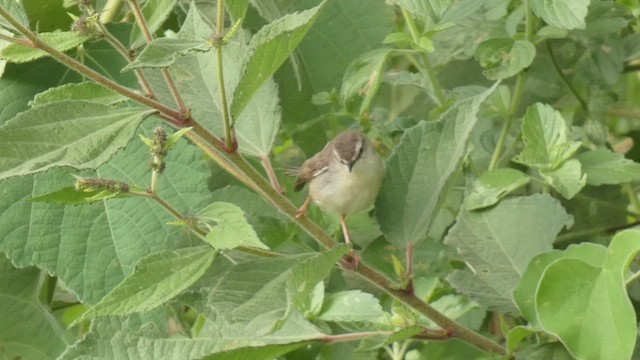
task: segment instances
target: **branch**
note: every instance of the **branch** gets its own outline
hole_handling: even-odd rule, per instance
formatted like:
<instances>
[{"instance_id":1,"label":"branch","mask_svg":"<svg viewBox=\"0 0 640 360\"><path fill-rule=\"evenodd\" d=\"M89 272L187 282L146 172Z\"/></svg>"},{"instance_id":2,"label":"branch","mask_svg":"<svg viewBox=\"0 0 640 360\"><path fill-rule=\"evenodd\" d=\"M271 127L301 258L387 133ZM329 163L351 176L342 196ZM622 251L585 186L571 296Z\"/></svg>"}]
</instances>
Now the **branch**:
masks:
<instances>
[{"instance_id":1,"label":"branch","mask_svg":"<svg viewBox=\"0 0 640 360\"><path fill-rule=\"evenodd\" d=\"M189 116L189 111L185 104L183 99L175 83L175 82L168 69L164 68L161 71L166 84L180 111L181 115L180 119L185 121ZM137 24L145 39L148 44L152 42L153 38L151 34L146 21L139 6L138 5L136 0L129 0L129 3L134 15Z\"/></svg>"},{"instance_id":2,"label":"branch","mask_svg":"<svg viewBox=\"0 0 640 360\"><path fill-rule=\"evenodd\" d=\"M314 222L307 217L296 218L297 207L287 198L272 187L269 182L248 163L238 152L230 153L225 152L213 146L205 144L203 150L224 168L232 170L232 175L236 175L239 170L244 176L240 180L260 195L280 211L286 215L319 243L324 249L331 249L339 244ZM438 325L460 339L485 351L501 354L508 354L502 346L450 319L432 307L414 294L406 291L396 289L390 280L367 265L360 263L355 271L367 280L384 291L413 308L433 321ZM193 138L210 139L218 139L202 127L194 127L193 131L185 135Z\"/></svg>"},{"instance_id":3,"label":"branch","mask_svg":"<svg viewBox=\"0 0 640 360\"><path fill-rule=\"evenodd\" d=\"M226 151L232 153L236 151L237 147L237 140L236 140L232 121L230 117L225 85L224 78L222 50L223 44L224 3L224 0L218 0L217 5L217 17L216 32L213 36L213 43L216 48L217 76L220 92L222 109Z\"/></svg>"},{"instance_id":4,"label":"branch","mask_svg":"<svg viewBox=\"0 0 640 360\"><path fill-rule=\"evenodd\" d=\"M51 46L43 41L33 32L21 24L8 13L4 7L0 6L0 16L4 17L7 21L32 42L34 47L42 50L46 52L55 59L75 71L81 74L103 86L135 101L155 109L177 121L181 120L181 113L164 105L157 101L146 97L109 79L78 61Z\"/></svg>"}]
</instances>

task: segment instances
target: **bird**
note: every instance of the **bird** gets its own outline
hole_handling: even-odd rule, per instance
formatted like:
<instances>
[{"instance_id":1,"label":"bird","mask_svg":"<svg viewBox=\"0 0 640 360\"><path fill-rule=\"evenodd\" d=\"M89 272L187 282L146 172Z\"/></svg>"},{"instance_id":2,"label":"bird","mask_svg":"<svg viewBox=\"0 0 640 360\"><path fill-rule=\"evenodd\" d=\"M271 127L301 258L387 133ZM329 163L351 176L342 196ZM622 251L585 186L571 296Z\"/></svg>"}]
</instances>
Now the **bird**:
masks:
<instances>
[{"instance_id":1,"label":"bird","mask_svg":"<svg viewBox=\"0 0 640 360\"><path fill-rule=\"evenodd\" d=\"M294 191L299 192L304 188L305 184L309 183L309 193L304 203L297 211L296 219L306 215L307 208L312 200L322 211L338 213L340 217L345 243L351 243L346 223L346 215L367 209L375 200L380 189L386 173L385 162L375 149L372 143L362 131L356 130L349 130L339 134L319 152L304 162L297 173Z\"/></svg>"}]
</instances>

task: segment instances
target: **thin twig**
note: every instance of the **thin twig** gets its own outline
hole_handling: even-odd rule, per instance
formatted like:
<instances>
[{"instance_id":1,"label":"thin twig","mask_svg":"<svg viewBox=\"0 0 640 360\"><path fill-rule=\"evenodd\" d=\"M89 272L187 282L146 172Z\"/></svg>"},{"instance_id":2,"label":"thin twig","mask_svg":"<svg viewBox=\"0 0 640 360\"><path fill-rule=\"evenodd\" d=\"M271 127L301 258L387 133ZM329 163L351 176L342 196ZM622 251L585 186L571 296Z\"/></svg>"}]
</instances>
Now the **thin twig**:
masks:
<instances>
[{"instance_id":1,"label":"thin twig","mask_svg":"<svg viewBox=\"0 0 640 360\"><path fill-rule=\"evenodd\" d=\"M35 45L30 41L23 39L16 38L0 33L0 40L3 40L8 42L17 44L29 47L35 47Z\"/></svg>"},{"instance_id":2,"label":"thin twig","mask_svg":"<svg viewBox=\"0 0 640 360\"><path fill-rule=\"evenodd\" d=\"M51 46L42 40L33 32L29 29L25 27L15 19L0 5L0 16L4 17L9 23L32 42L34 46L46 52L56 60L67 66L71 69L95 81L99 84L135 101L157 110L175 120L179 121L181 117L180 112L170 108L155 100L146 97L109 79L78 61Z\"/></svg>"},{"instance_id":3,"label":"thin twig","mask_svg":"<svg viewBox=\"0 0 640 360\"><path fill-rule=\"evenodd\" d=\"M277 177L275 173L269 157L268 155L260 155L259 157L261 161L261 163L267 174L273 188L277 191L282 194L284 194L284 191L279 182Z\"/></svg>"},{"instance_id":4,"label":"thin twig","mask_svg":"<svg viewBox=\"0 0 640 360\"><path fill-rule=\"evenodd\" d=\"M184 121L189 117L189 111L175 83L175 82L168 69L162 68L161 72L169 90L177 105L181 114L180 119ZM143 14L136 0L129 0L129 4L133 12L137 24L147 43L148 44L152 42L153 38Z\"/></svg>"},{"instance_id":5,"label":"thin twig","mask_svg":"<svg viewBox=\"0 0 640 360\"><path fill-rule=\"evenodd\" d=\"M127 48L116 38L109 31L100 19L97 23L100 30L105 39L112 47L118 51L125 60L129 63L131 62L130 54ZM153 99L158 99L154 92L144 74L141 69L134 69L134 73L138 80L139 85L144 88L148 96Z\"/></svg>"},{"instance_id":6,"label":"thin twig","mask_svg":"<svg viewBox=\"0 0 640 360\"><path fill-rule=\"evenodd\" d=\"M585 112L589 112L588 106L585 100L581 96L566 76L560 67L559 63L558 63L553 50L550 39L545 42L545 43L553 65L556 71L560 77L563 82L578 101Z\"/></svg>"},{"instance_id":7,"label":"thin twig","mask_svg":"<svg viewBox=\"0 0 640 360\"><path fill-rule=\"evenodd\" d=\"M225 136L225 141L226 151L231 153L236 151L237 145L237 141L235 137L233 121L230 116L224 79L223 59L222 50L223 45L222 41L223 37L224 11L224 0L218 0L217 5L217 15L216 32L214 35L214 44L216 48L217 76L220 92L223 121Z\"/></svg>"}]
</instances>

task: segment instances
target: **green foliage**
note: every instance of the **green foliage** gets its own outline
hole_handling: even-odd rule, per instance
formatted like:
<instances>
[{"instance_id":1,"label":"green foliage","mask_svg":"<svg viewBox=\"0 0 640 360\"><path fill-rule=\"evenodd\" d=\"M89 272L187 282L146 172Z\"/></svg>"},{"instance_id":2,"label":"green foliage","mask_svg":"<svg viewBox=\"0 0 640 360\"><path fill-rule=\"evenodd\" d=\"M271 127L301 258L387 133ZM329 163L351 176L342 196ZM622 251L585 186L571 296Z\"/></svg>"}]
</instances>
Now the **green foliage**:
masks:
<instances>
[{"instance_id":1,"label":"green foliage","mask_svg":"<svg viewBox=\"0 0 640 360\"><path fill-rule=\"evenodd\" d=\"M64 51L74 49L91 38L90 37L74 32L57 32L53 33L44 33L40 34L43 41L57 50ZM0 57L11 62L20 63L29 62L48 55L42 50L32 47L19 44L12 44L0 50Z\"/></svg>"},{"instance_id":2,"label":"green foliage","mask_svg":"<svg viewBox=\"0 0 640 360\"><path fill-rule=\"evenodd\" d=\"M449 182L466 152L466 146L471 132L476 123L480 104L495 90L495 86L477 95L461 100L452 107L436 122L424 122L406 131L398 146L388 159L388 174L383 184L381 193L376 204L378 210L376 214L382 230L388 241L397 246L403 248L408 244L416 243L424 238L440 199L440 195Z\"/></svg>"},{"instance_id":3,"label":"green foliage","mask_svg":"<svg viewBox=\"0 0 640 360\"><path fill-rule=\"evenodd\" d=\"M99 302L82 315L80 320L103 316L125 315L136 313L146 312L159 306L181 293L193 284L203 275L214 260L216 252L207 245L193 248L185 248L174 251L162 251L151 254L143 258L137 263L133 272Z\"/></svg>"},{"instance_id":4,"label":"green foliage","mask_svg":"<svg viewBox=\"0 0 640 360\"><path fill-rule=\"evenodd\" d=\"M492 0L281 0L253 1L149 0L140 2L0 0L0 325L0 358L45 359L421 359L632 359L637 352L637 323L640 232L627 229L640 223L639 78L640 50L637 17L640 7L628 1ZM307 194L293 192L292 171L339 133L349 129L362 129L386 161L387 174L373 208L345 218L353 245L338 245L343 235L338 214L324 213L311 203L307 213L296 215ZM35 37L57 50L47 54ZM138 2L145 21L136 19Z\"/></svg>"},{"instance_id":5,"label":"green foliage","mask_svg":"<svg viewBox=\"0 0 640 360\"><path fill-rule=\"evenodd\" d=\"M633 307L626 293L625 276L630 262L640 249L640 231L628 230L617 235L613 238L608 250L600 245L584 244L571 247L564 252L554 252L538 255L523 277L515 293L516 298L525 315L542 329L547 332L558 336L572 354L577 357L584 358L614 359L630 358L636 341L636 324ZM601 343L586 342L582 339L602 339Z\"/></svg>"},{"instance_id":6,"label":"green foliage","mask_svg":"<svg viewBox=\"0 0 640 360\"><path fill-rule=\"evenodd\" d=\"M94 168L105 162L118 150L125 146L135 133L136 129L142 120L153 113L149 110L130 108L114 108L96 103L81 101L61 101L38 107L24 112L0 126L0 135L4 140L4 145L0 151L0 179L43 171L53 167L69 166L81 169Z\"/></svg>"}]
</instances>

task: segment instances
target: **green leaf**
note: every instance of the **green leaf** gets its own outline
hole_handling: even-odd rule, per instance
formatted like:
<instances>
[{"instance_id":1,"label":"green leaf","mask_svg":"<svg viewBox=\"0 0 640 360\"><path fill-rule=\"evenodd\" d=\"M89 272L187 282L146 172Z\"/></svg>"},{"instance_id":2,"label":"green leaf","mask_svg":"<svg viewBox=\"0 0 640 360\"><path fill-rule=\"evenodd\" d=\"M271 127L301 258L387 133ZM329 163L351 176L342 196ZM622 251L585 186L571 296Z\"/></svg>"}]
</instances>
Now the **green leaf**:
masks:
<instances>
[{"instance_id":1,"label":"green leaf","mask_svg":"<svg viewBox=\"0 0 640 360\"><path fill-rule=\"evenodd\" d=\"M16 269L4 255L0 253L0 318L5 326L0 326L0 341L2 345L0 355L7 359L55 359L65 348L72 341L71 336L37 298L42 280L41 270L32 267L20 269Z\"/></svg>"},{"instance_id":2,"label":"green leaf","mask_svg":"<svg viewBox=\"0 0 640 360\"><path fill-rule=\"evenodd\" d=\"M411 15L417 19L420 19L424 21L428 24L433 22L437 23L446 10L448 4L444 4L441 2L437 2L425 0L392 0L393 3L408 11Z\"/></svg>"},{"instance_id":3,"label":"green leaf","mask_svg":"<svg viewBox=\"0 0 640 360\"><path fill-rule=\"evenodd\" d=\"M151 34L155 33L170 15L178 0L148 0L142 9L142 14L146 21L147 26ZM146 40L143 35L138 26L134 26L130 36L129 47L135 49L145 44Z\"/></svg>"},{"instance_id":4,"label":"green leaf","mask_svg":"<svg viewBox=\"0 0 640 360\"><path fill-rule=\"evenodd\" d=\"M597 186L605 184L616 184L640 181L640 164L626 158L622 155L608 150L597 150L593 151L588 151L577 155L576 158L582 165L583 170L587 177L587 184Z\"/></svg>"},{"instance_id":5,"label":"green leaf","mask_svg":"<svg viewBox=\"0 0 640 360\"><path fill-rule=\"evenodd\" d=\"M494 169L486 172L473 182L470 192L466 195L464 205L467 210L475 210L487 207L495 204L501 199L513 191L529 183L530 178L525 174L517 170L509 168L504 168L500 169Z\"/></svg>"},{"instance_id":6,"label":"green leaf","mask_svg":"<svg viewBox=\"0 0 640 360\"><path fill-rule=\"evenodd\" d=\"M72 187L67 187L42 196L35 197L30 200L33 202L41 202L65 205L80 205L89 204L113 198L129 196L125 193L112 191L106 189L90 191L80 191Z\"/></svg>"},{"instance_id":7,"label":"green leaf","mask_svg":"<svg viewBox=\"0 0 640 360\"><path fill-rule=\"evenodd\" d=\"M241 246L248 246L265 249L269 248L261 242L251 225L247 221L243 210L234 204L222 202L216 202L203 209L198 215L199 221L204 223L212 229L206 234L206 239L215 249L232 249Z\"/></svg>"},{"instance_id":8,"label":"green leaf","mask_svg":"<svg viewBox=\"0 0 640 360\"><path fill-rule=\"evenodd\" d=\"M154 40L146 46L134 60L121 70L126 71L142 68L165 68L170 66L175 63L177 57L194 50L203 51L208 51L211 47L203 40L190 40L175 38L160 38Z\"/></svg>"},{"instance_id":9,"label":"green leaf","mask_svg":"<svg viewBox=\"0 0 640 360\"><path fill-rule=\"evenodd\" d=\"M353 61L349 66L345 72L341 89L340 95L349 110L353 109L356 116L360 117L368 110L373 99L378 92L387 62L392 52L392 49L384 48L380 48L365 53Z\"/></svg>"},{"instance_id":10,"label":"green leaf","mask_svg":"<svg viewBox=\"0 0 640 360\"><path fill-rule=\"evenodd\" d=\"M483 74L490 80L498 80L508 78L517 74L524 69L530 66L536 54L535 46L530 42L526 40L514 40L510 38L493 38L483 42L476 48L475 57L476 59L484 69Z\"/></svg>"},{"instance_id":11,"label":"green leaf","mask_svg":"<svg viewBox=\"0 0 640 360\"><path fill-rule=\"evenodd\" d=\"M217 353L203 358L203 360L240 360L244 359L261 360L277 359L288 353L305 346L309 346L309 342L291 342L293 343L278 345L252 346Z\"/></svg>"},{"instance_id":12,"label":"green leaf","mask_svg":"<svg viewBox=\"0 0 640 360\"><path fill-rule=\"evenodd\" d=\"M249 0L237 0L235 1L225 2L225 6L226 6L229 13L234 22L239 20L245 18L249 5Z\"/></svg>"},{"instance_id":13,"label":"green leaf","mask_svg":"<svg viewBox=\"0 0 640 360\"><path fill-rule=\"evenodd\" d=\"M81 101L66 101L53 103L34 108L20 114L0 127L0 141L4 144L0 149L0 179L39 172L55 167L68 166L80 169L95 168L105 162L117 151L126 145L135 133L136 129L143 119L152 114L154 111L126 108L116 108L100 104Z\"/></svg>"},{"instance_id":14,"label":"green leaf","mask_svg":"<svg viewBox=\"0 0 640 360\"><path fill-rule=\"evenodd\" d=\"M535 333L531 328L523 326L516 326L511 329L507 335L507 346L509 353L515 353L519 346L525 338Z\"/></svg>"},{"instance_id":15,"label":"green leaf","mask_svg":"<svg viewBox=\"0 0 640 360\"><path fill-rule=\"evenodd\" d=\"M58 168L31 176L15 177L0 182L0 247L0 251L5 252L17 266L35 265L60 278L68 288L76 294L81 301L90 305L98 301L132 272L139 259L153 252L194 246L200 242L180 227L166 225L175 218L168 211L150 199L131 197L98 202L88 206L64 206L53 204L30 202L30 198L41 196L69 185L74 181L69 168ZM165 159L167 166L158 184L158 195L183 214L193 214L212 202L207 189L207 179L211 175L202 160L202 153L195 147L185 142L178 142ZM83 176L116 179L132 184L148 184L150 171L146 163L149 156L148 148L141 141L134 141L95 171L73 174ZM149 135L156 124L152 123L149 127L143 125L141 130Z\"/></svg>"},{"instance_id":16,"label":"green leaf","mask_svg":"<svg viewBox=\"0 0 640 360\"><path fill-rule=\"evenodd\" d=\"M513 159L516 161L529 166L534 166L543 169L555 169L560 166L574 154L580 146L580 142L572 141L568 140L568 130L565 121L560 113L547 104L536 103L528 108L524 117L522 128L522 135L525 146L524 150Z\"/></svg>"},{"instance_id":17,"label":"green leaf","mask_svg":"<svg viewBox=\"0 0 640 360\"><path fill-rule=\"evenodd\" d=\"M205 306L201 311L209 318L225 321L235 337L248 336L263 336L274 331L293 311L293 304L304 302L314 290L317 283L327 277L337 261L349 250L346 246L339 246L326 252L257 260L244 263L235 266L222 276L216 286L209 291Z\"/></svg>"},{"instance_id":18,"label":"green leaf","mask_svg":"<svg viewBox=\"0 0 640 360\"><path fill-rule=\"evenodd\" d=\"M181 93L185 102L189 104L193 118L218 136L224 136L223 115L217 72L216 56L209 53L199 53L195 52L179 57L170 69L173 73L178 89ZM234 122L240 152L254 156L265 156L270 153L281 121L280 108L278 104L277 88L273 80L268 80L257 91L241 115ZM249 51L245 44L233 39L224 47L223 54L226 94L232 93L239 81L243 65ZM189 41L209 36L212 31L204 21L195 7L191 7L184 24L179 34L179 38ZM174 103L172 94L167 88L162 74L157 71L149 71L145 73L160 101Z\"/></svg>"},{"instance_id":19,"label":"green leaf","mask_svg":"<svg viewBox=\"0 0 640 360\"><path fill-rule=\"evenodd\" d=\"M147 312L165 303L181 293L198 280L211 265L216 255L216 251L207 246L201 246L173 251L167 250L153 253L143 258L137 263L133 272L99 302L87 311L80 320L89 319L102 316L126 315L138 312Z\"/></svg>"},{"instance_id":20,"label":"green leaf","mask_svg":"<svg viewBox=\"0 0 640 360\"><path fill-rule=\"evenodd\" d=\"M51 88L41 93L37 94L31 103L31 106L40 106L51 103L67 100L83 100L91 102L109 105L125 101L127 98L106 88L93 82L84 82L76 84L67 84L60 86Z\"/></svg>"},{"instance_id":21,"label":"green leaf","mask_svg":"<svg viewBox=\"0 0 640 360\"><path fill-rule=\"evenodd\" d=\"M20 1L14 0L0 0L0 6L22 25L29 28L29 21L27 16L22 5ZM5 18L0 16L0 26L9 29L16 30Z\"/></svg>"},{"instance_id":22,"label":"green leaf","mask_svg":"<svg viewBox=\"0 0 640 360\"><path fill-rule=\"evenodd\" d=\"M412 38L406 33L404 32L396 32L388 34L382 42L384 44L399 44L404 45L409 44L413 42Z\"/></svg>"},{"instance_id":23,"label":"green leaf","mask_svg":"<svg viewBox=\"0 0 640 360\"><path fill-rule=\"evenodd\" d=\"M515 312L516 308L512 295L513 291L531 259L537 254L551 250L553 241L560 230L571 223L571 217L567 214L558 201L547 195L535 195L531 196L503 200L494 207L483 211L461 211L455 224L445 238L445 244L455 247L458 252L472 271L455 271L446 278L457 290L489 308L501 312Z\"/></svg>"},{"instance_id":24,"label":"green leaf","mask_svg":"<svg viewBox=\"0 0 640 360\"><path fill-rule=\"evenodd\" d=\"M640 232L636 230L627 230L616 235L611 242L604 266L595 266L587 261L575 258L562 258L551 263L545 270L539 282L535 297L536 308L540 324L544 330L557 336L574 356L578 358L619 359L630 359L635 346L637 325L633 306L626 293L624 276L632 259L640 250Z\"/></svg>"},{"instance_id":25,"label":"green leaf","mask_svg":"<svg viewBox=\"0 0 640 360\"><path fill-rule=\"evenodd\" d=\"M385 314L382 309L377 298L370 294L357 290L352 290L348 291L344 291L332 294L326 298L321 311L318 317L319 320L333 322L350 322L367 321L372 322Z\"/></svg>"},{"instance_id":26,"label":"green leaf","mask_svg":"<svg viewBox=\"0 0 640 360\"><path fill-rule=\"evenodd\" d=\"M561 167L551 171L540 171L541 176L546 180L548 184L558 191L561 195L567 199L571 199L586 185L587 177L583 174L580 162L575 159L571 159L563 164Z\"/></svg>"},{"instance_id":27,"label":"green leaf","mask_svg":"<svg viewBox=\"0 0 640 360\"><path fill-rule=\"evenodd\" d=\"M559 259L564 258L571 258L580 259L587 262L593 266L603 266L606 259L606 249L602 246L591 243L584 243L577 245L572 245L563 251L556 250L538 255L531 260L513 293L515 301L523 317L529 321L529 325L538 329L540 328L535 306L535 295L540 279L548 266Z\"/></svg>"},{"instance_id":28,"label":"green leaf","mask_svg":"<svg viewBox=\"0 0 640 360\"><path fill-rule=\"evenodd\" d=\"M36 94L57 86L66 79L73 81L78 81L80 77L70 76L68 69L61 64L51 58L45 58L35 62L24 64L7 64L8 71L0 77L0 120L0 125L6 121L14 117L19 113L28 109L28 104Z\"/></svg>"},{"instance_id":29,"label":"green leaf","mask_svg":"<svg viewBox=\"0 0 640 360\"><path fill-rule=\"evenodd\" d=\"M574 0L570 1L560 0L532 0L527 3L536 15L541 18L550 25L569 30L576 29L585 29L585 21L588 11L590 0Z\"/></svg>"},{"instance_id":30,"label":"green leaf","mask_svg":"<svg viewBox=\"0 0 640 360\"><path fill-rule=\"evenodd\" d=\"M482 102L493 92L496 85L477 95L461 100L441 116L438 122L423 122L405 132L399 144L387 160L387 173L376 203L376 217L388 241L397 246L403 248L408 244L415 243L424 238L448 183L465 154L470 135L477 121L477 113Z\"/></svg>"},{"instance_id":31,"label":"green leaf","mask_svg":"<svg viewBox=\"0 0 640 360\"><path fill-rule=\"evenodd\" d=\"M267 79L273 75L301 41L312 26L325 2L324 1L317 6L308 10L297 13L288 14L277 20L265 26L254 35L249 45L253 53L238 84L233 93L233 101L231 105L231 113L234 118L238 118L254 95Z\"/></svg>"},{"instance_id":32,"label":"green leaf","mask_svg":"<svg viewBox=\"0 0 640 360\"><path fill-rule=\"evenodd\" d=\"M60 51L66 51L74 48L82 44L92 37L81 35L75 32L56 32L54 33L42 33L38 35L44 42ZM19 63L29 62L49 55L44 51L36 48L18 44L11 44L0 51L0 58L1 58L10 62Z\"/></svg>"}]
</instances>

